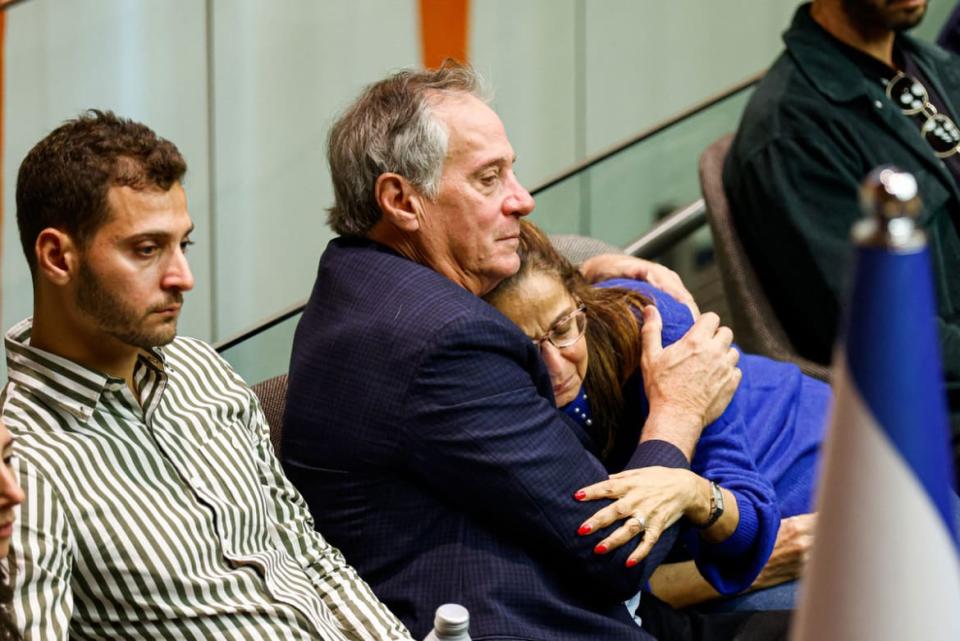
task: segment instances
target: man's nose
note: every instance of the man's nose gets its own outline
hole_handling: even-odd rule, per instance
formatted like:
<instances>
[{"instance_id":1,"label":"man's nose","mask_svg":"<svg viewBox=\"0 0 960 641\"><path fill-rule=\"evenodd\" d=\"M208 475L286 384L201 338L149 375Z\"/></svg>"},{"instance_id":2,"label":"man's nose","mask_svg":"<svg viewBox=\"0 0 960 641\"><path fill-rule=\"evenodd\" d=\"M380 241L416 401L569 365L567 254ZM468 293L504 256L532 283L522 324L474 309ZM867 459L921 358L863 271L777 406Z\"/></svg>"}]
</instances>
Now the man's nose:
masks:
<instances>
[{"instance_id":1,"label":"man's nose","mask_svg":"<svg viewBox=\"0 0 960 641\"><path fill-rule=\"evenodd\" d=\"M195 281L186 256L182 249L178 248L168 267L164 276L163 285L163 289L174 289L180 291L188 291L194 288Z\"/></svg>"},{"instance_id":2,"label":"man's nose","mask_svg":"<svg viewBox=\"0 0 960 641\"><path fill-rule=\"evenodd\" d=\"M534 199L528 191L513 177L512 191L508 198L504 201L505 213L512 215L525 216L531 213L535 207L535 203Z\"/></svg>"}]
</instances>

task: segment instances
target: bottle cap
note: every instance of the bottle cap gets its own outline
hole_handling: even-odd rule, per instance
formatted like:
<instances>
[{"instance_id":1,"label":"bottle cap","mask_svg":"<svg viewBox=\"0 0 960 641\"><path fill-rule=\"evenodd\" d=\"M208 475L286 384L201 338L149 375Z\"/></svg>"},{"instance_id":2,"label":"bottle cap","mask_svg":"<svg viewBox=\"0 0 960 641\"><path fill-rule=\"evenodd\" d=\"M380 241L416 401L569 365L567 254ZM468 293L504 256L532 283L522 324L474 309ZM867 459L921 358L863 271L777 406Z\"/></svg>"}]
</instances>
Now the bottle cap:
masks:
<instances>
[{"instance_id":1,"label":"bottle cap","mask_svg":"<svg viewBox=\"0 0 960 641\"><path fill-rule=\"evenodd\" d=\"M437 609L435 617L434 626L438 634L449 635L454 635L462 633L466 633L469 627L469 614L466 608L458 604L449 603L442 605Z\"/></svg>"}]
</instances>

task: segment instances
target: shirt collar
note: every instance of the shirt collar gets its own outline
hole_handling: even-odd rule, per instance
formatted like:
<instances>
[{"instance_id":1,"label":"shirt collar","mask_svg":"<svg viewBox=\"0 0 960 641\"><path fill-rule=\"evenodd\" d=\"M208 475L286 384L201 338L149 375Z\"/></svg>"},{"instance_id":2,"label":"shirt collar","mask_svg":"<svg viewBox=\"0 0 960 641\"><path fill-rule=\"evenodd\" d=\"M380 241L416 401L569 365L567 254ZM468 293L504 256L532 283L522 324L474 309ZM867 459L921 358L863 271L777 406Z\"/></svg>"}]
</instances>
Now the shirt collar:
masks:
<instances>
[{"instance_id":1,"label":"shirt collar","mask_svg":"<svg viewBox=\"0 0 960 641\"><path fill-rule=\"evenodd\" d=\"M810 15L810 4L805 4L798 7L790 27L783 36L789 54L795 58L801 71L819 91L836 101L848 101L868 93L868 87L880 87L878 80L884 77L892 77L896 72L880 61L842 42L817 23ZM909 36L897 34L894 45L896 55L905 56L913 54L915 48Z\"/></svg>"},{"instance_id":2,"label":"shirt collar","mask_svg":"<svg viewBox=\"0 0 960 641\"><path fill-rule=\"evenodd\" d=\"M25 388L51 406L59 409L85 422L90 419L104 391L122 389L126 383L123 379L109 376L60 356L31 346L32 318L28 318L13 326L5 335L5 344L7 355L8 379ZM161 371L165 369L165 356L161 347L157 347L141 352L139 361Z\"/></svg>"}]
</instances>

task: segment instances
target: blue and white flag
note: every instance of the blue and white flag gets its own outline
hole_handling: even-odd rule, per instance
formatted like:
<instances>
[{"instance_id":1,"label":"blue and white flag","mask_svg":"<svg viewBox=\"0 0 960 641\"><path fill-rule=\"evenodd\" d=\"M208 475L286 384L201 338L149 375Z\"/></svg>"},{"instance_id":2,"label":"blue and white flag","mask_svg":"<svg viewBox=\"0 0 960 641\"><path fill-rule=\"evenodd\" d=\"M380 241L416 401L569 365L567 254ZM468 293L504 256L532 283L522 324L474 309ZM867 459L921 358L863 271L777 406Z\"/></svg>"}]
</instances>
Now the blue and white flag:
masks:
<instances>
[{"instance_id":1,"label":"blue and white flag","mask_svg":"<svg viewBox=\"0 0 960 641\"><path fill-rule=\"evenodd\" d=\"M842 338L834 358L834 407L825 445L817 503L819 512L815 541L794 620L791 638L795 641L845 641L960 640L960 556L955 524L956 500L953 490L948 428L929 259L925 245L906 251L874 246L858 248L853 288Z\"/></svg>"}]
</instances>

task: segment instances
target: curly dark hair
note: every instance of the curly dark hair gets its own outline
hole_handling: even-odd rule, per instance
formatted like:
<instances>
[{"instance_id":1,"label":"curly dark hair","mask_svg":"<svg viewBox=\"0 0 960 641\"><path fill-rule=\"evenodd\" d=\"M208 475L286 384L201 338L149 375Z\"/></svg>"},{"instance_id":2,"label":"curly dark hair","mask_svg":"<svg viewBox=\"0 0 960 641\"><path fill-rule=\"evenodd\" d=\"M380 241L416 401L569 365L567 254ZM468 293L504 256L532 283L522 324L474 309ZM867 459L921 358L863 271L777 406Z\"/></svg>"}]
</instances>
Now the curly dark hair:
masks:
<instances>
[{"instance_id":1,"label":"curly dark hair","mask_svg":"<svg viewBox=\"0 0 960 641\"><path fill-rule=\"evenodd\" d=\"M545 234L529 221L521 220L520 244L518 252L521 259L521 266L517 273L502 282L483 298L492 305L519 285L531 274L544 273L556 276L570 294L584 305L587 317L586 333L589 364L584 383L591 401L590 406L593 417L590 435L599 448L602 458L607 459L613 449L618 429L624 418L623 384L639 368L641 352L640 321L635 312L653 302L637 292L622 288L595 288L587 281L575 266L555 249Z\"/></svg>"},{"instance_id":2,"label":"curly dark hair","mask_svg":"<svg viewBox=\"0 0 960 641\"><path fill-rule=\"evenodd\" d=\"M41 230L52 227L66 231L82 248L109 217L108 192L111 187L126 186L139 190L150 188L168 189L175 183L181 181L187 169L185 161L174 144L162 138L143 124L116 116L110 111L89 110L75 119L66 121L32 148L19 168L16 192L17 221L22 247L32 273L36 272L35 242Z\"/></svg>"}]
</instances>

